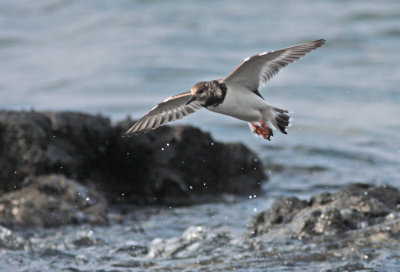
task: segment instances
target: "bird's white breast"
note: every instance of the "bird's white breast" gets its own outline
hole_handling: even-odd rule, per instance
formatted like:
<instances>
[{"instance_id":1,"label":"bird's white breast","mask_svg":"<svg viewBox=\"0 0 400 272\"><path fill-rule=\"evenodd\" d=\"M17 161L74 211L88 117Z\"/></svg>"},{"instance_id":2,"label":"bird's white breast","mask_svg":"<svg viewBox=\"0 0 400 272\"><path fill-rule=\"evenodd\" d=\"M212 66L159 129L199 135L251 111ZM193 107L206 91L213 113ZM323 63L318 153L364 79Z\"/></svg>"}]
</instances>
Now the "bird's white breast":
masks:
<instances>
[{"instance_id":1,"label":"bird's white breast","mask_svg":"<svg viewBox=\"0 0 400 272\"><path fill-rule=\"evenodd\" d=\"M254 93L248 90L238 90L233 87L229 87L226 94L225 98L222 103L216 106L212 106L207 108L208 110L219 113L231 116L239 119L245 121L250 122L259 121L262 116L262 112L268 110L268 106L262 98L258 96Z\"/></svg>"}]
</instances>

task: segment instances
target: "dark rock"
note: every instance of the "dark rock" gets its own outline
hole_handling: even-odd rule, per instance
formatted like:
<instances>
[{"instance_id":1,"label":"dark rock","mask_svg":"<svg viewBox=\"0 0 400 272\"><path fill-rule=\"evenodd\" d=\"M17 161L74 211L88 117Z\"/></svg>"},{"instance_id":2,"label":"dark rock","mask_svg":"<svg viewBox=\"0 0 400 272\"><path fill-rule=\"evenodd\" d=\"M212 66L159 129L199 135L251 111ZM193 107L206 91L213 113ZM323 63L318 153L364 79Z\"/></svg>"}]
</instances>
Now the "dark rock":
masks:
<instances>
[{"instance_id":1,"label":"dark rock","mask_svg":"<svg viewBox=\"0 0 400 272\"><path fill-rule=\"evenodd\" d=\"M105 199L97 192L61 175L51 175L49 176L41 176L34 178L27 178L25 181L26 185L21 189L9 193L3 194L0 198L0 224L8 226L20 225L21 226L35 226L52 227L67 224L87 223L96 224L103 224L107 223L107 207Z\"/></svg>"},{"instance_id":2,"label":"dark rock","mask_svg":"<svg viewBox=\"0 0 400 272\"><path fill-rule=\"evenodd\" d=\"M218 200L222 193L245 194L258 191L262 181L266 179L261 163L255 154L242 144L238 143L228 144L222 144L212 139L210 135L196 128L185 126L177 126L173 127L165 126L144 135L122 138L118 138L114 146L110 146L109 161L109 179L114 181L108 185L113 186L118 198L123 192L126 198L138 199L143 196L146 203L154 203L186 204L195 202L202 198L214 200ZM130 126L132 122L122 122L117 125L117 135L121 135Z\"/></svg>"},{"instance_id":3,"label":"dark rock","mask_svg":"<svg viewBox=\"0 0 400 272\"><path fill-rule=\"evenodd\" d=\"M250 226L249 236L258 236L262 235L267 238L301 238L342 234L350 231L363 230L372 226L393 222L392 227L388 229L393 231L392 235L397 235L398 227L395 214L400 211L400 192L395 188L388 186L379 187L366 184L353 184L345 189L334 194L325 193L312 197L310 201L304 201L293 197L284 199L278 200L267 210L253 217ZM380 231L375 229L374 235Z\"/></svg>"},{"instance_id":4,"label":"dark rock","mask_svg":"<svg viewBox=\"0 0 400 272\"><path fill-rule=\"evenodd\" d=\"M112 133L112 129L109 120L100 116L93 116L79 113L61 112L28 112L0 111L0 169L0 190L10 191L21 187L21 183L26 176L37 176L46 174L61 173L71 178L81 181L89 180L102 175L96 164L99 157L104 156Z\"/></svg>"},{"instance_id":5,"label":"dark rock","mask_svg":"<svg viewBox=\"0 0 400 272\"><path fill-rule=\"evenodd\" d=\"M306 220L302 229L302 235L308 235L333 234L343 232L351 228L344 222L344 221L339 209L333 208L329 208L329 207L322 210L322 211L318 210L312 213L310 217Z\"/></svg>"},{"instance_id":6,"label":"dark rock","mask_svg":"<svg viewBox=\"0 0 400 272\"><path fill-rule=\"evenodd\" d=\"M126 138L120 137L133 122L128 119L112 127L108 118L78 113L64 112L26 112L0 111L0 193L13 191L22 187L24 178L52 174L61 174L85 184L94 184L111 202L126 202L144 204L150 203L165 204L190 204L207 200L218 201L223 193L244 194L253 193L259 190L266 177L261 163L253 152L240 143L224 144L214 141L210 135L192 127L162 127L152 132L143 135Z\"/></svg>"},{"instance_id":7,"label":"dark rock","mask_svg":"<svg viewBox=\"0 0 400 272\"><path fill-rule=\"evenodd\" d=\"M267 210L254 216L251 223L252 236L260 235L267 232L272 228L273 228L277 225L284 225L291 221L293 216L294 216L301 210L309 206L308 202L299 199L295 197L291 197L283 199L279 199L273 203L270 209Z\"/></svg>"}]
</instances>

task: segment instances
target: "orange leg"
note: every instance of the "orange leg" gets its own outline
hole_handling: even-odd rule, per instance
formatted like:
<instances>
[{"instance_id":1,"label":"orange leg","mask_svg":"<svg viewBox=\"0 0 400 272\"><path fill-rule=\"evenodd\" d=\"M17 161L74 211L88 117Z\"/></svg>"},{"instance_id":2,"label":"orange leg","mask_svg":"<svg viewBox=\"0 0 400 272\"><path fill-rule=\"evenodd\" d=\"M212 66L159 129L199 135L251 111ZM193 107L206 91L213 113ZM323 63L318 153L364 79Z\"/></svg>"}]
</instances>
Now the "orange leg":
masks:
<instances>
[{"instance_id":1,"label":"orange leg","mask_svg":"<svg viewBox=\"0 0 400 272\"><path fill-rule=\"evenodd\" d=\"M257 135L262 135L262 128L259 126L253 123L251 123L252 127L253 127L254 131Z\"/></svg>"},{"instance_id":2,"label":"orange leg","mask_svg":"<svg viewBox=\"0 0 400 272\"><path fill-rule=\"evenodd\" d=\"M260 121L261 127L253 123L251 123L252 126L256 134L261 136L265 139L270 140L271 135L270 130L266 124L263 120Z\"/></svg>"}]
</instances>

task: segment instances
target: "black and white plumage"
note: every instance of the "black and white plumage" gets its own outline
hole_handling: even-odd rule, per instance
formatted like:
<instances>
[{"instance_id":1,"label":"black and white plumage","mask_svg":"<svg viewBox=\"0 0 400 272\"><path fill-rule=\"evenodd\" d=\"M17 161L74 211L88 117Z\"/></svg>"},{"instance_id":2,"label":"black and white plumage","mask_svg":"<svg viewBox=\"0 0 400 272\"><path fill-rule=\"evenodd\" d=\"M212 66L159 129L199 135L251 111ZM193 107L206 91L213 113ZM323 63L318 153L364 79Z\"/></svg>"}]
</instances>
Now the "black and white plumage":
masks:
<instances>
[{"instance_id":1,"label":"black and white plumage","mask_svg":"<svg viewBox=\"0 0 400 272\"><path fill-rule=\"evenodd\" d=\"M289 118L288 111L273 107L267 104L259 91L260 86L264 84L280 71L279 70L313 50L323 45L326 40L318 40L279 50L258 54L246 59L234 70L229 75L222 79L196 83L189 92L173 96L160 103L131 127L125 135L139 134L147 132L167 123L184 117L202 108L215 112L231 116L241 120L249 122L252 132L269 140L273 133L272 128L278 128L281 132L286 134L286 128L289 124Z\"/></svg>"},{"instance_id":2,"label":"black and white plumage","mask_svg":"<svg viewBox=\"0 0 400 272\"><path fill-rule=\"evenodd\" d=\"M165 124L182 118L202 108L201 104L197 101L193 101L191 104L186 104L192 96L191 92L187 92L177 95L173 96L167 99L160 103L156 106L148 113L142 118L133 125L126 133L126 135L135 134L145 133L160 126Z\"/></svg>"}]
</instances>

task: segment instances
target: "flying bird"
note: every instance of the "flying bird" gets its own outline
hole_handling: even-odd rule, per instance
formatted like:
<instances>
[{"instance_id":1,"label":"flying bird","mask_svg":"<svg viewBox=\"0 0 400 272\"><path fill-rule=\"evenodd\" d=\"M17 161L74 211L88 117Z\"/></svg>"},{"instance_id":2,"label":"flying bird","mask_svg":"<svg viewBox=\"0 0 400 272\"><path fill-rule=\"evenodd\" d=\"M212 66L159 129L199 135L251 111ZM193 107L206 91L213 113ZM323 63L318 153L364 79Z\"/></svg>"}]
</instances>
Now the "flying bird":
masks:
<instances>
[{"instance_id":1,"label":"flying bird","mask_svg":"<svg viewBox=\"0 0 400 272\"><path fill-rule=\"evenodd\" d=\"M170 97L153 108L143 117L132 126L125 134L126 136L144 133L157 128L169 122L180 119L203 108L218 113L227 115L248 122L251 132L268 140L273 136L273 129L279 129L282 133L287 134L287 128L289 124L290 118L288 111L268 105L259 91L260 87L273 77L282 68L293 62L313 50L321 46L325 43L324 39L318 40L282 49L268 52L261 53L245 59L240 65L224 78L215 80L198 82L192 87L190 91Z\"/></svg>"}]
</instances>

